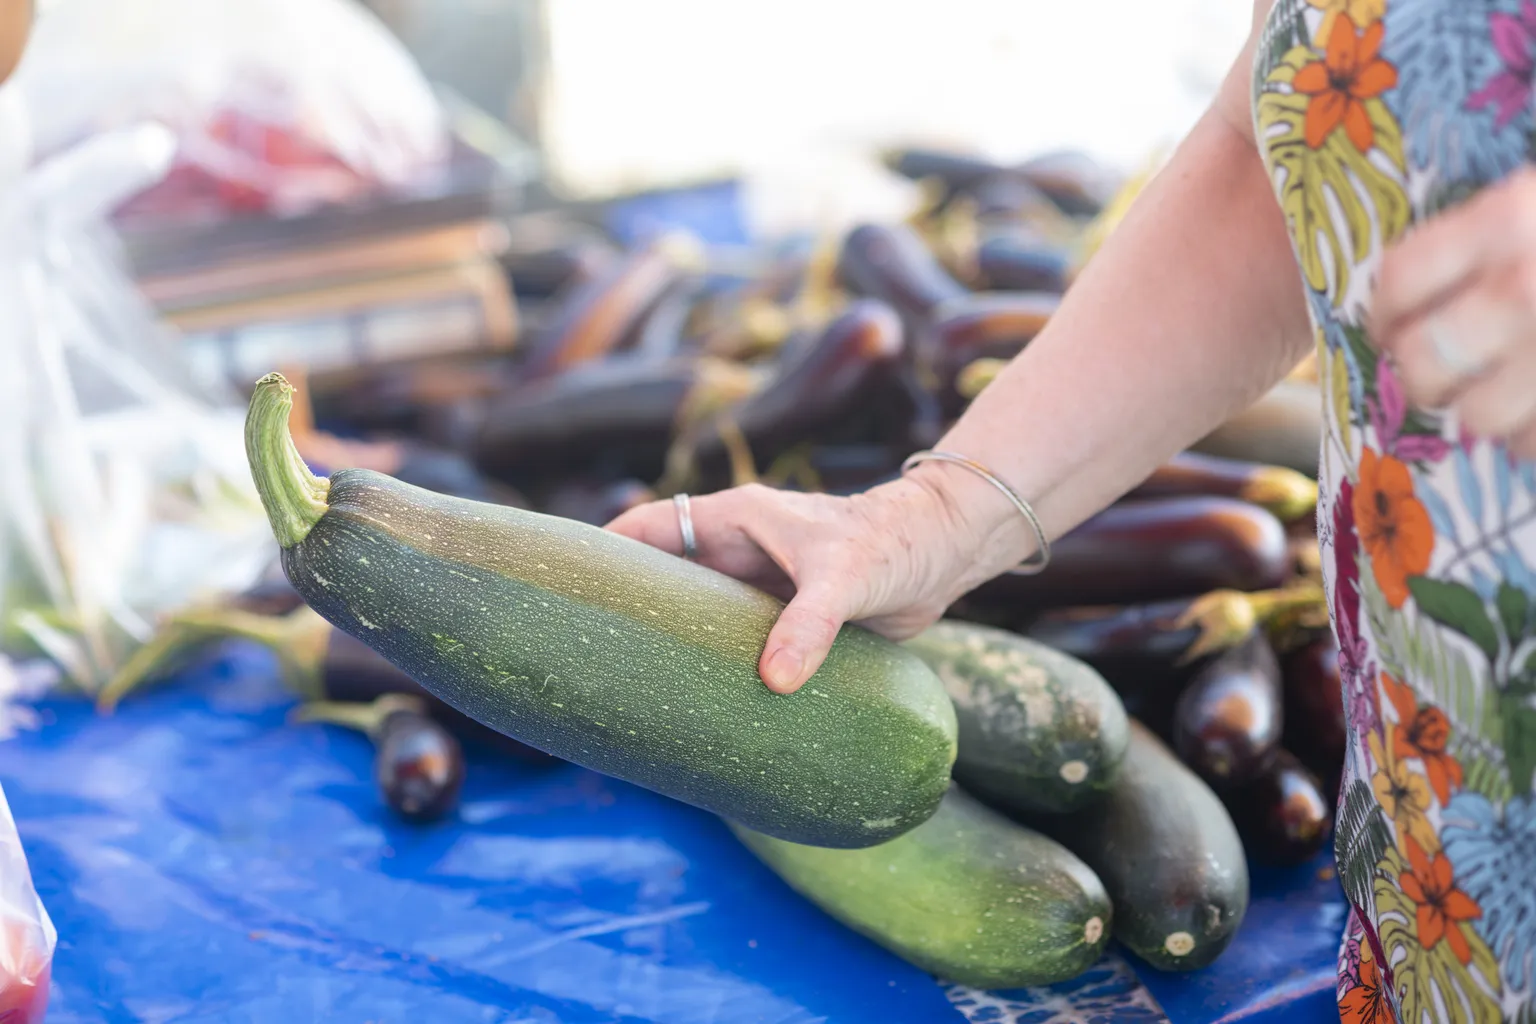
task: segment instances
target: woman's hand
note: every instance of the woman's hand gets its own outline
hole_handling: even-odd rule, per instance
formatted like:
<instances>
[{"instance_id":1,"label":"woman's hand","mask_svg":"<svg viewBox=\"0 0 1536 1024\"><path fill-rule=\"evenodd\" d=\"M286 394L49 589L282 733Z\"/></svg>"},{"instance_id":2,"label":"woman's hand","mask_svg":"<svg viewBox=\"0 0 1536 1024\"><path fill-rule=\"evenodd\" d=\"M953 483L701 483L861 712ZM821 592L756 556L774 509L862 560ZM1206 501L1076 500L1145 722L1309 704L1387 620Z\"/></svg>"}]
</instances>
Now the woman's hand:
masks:
<instances>
[{"instance_id":1,"label":"woman's hand","mask_svg":"<svg viewBox=\"0 0 1536 1024\"><path fill-rule=\"evenodd\" d=\"M765 683L775 692L792 693L819 668L844 622L854 621L896 640L911 637L936 621L959 596L1029 553L1019 547L1022 519L990 486L953 467L924 464L903 478L851 497L792 493L753 484L690 500L699 562L789 601L769 637L758 668ZM676 554L683 552L679 516L671 501L657 501L631 510L609 524L608 529Z\"/></svg>"},{"instance_id":2,"label":"woman's hand","mask_svg":"<svg viewBox=\"0 0 1536 1024\"><path fill-rule=\"evenodd\" d=\"M1453 409L1467 434L1507 442L1514 454L1536 458L1536 170L1525 169L1479 193L1464 204L1425 222L1384 255L1371 314L1373 340L1395 359L1409 400L1422 407Z\"/></svg>"}]
</instances>

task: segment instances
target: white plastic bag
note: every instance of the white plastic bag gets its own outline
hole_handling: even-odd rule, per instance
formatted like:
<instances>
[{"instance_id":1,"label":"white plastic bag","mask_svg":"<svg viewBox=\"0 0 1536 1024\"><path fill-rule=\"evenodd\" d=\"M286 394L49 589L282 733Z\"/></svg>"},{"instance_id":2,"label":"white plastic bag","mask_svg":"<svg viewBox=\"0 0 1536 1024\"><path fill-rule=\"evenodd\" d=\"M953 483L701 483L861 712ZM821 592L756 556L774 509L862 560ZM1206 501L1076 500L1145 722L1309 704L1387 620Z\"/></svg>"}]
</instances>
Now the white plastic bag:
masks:
<instances>
[{"instance_id":1,"label":"white plastic bag","mask_svg":"<svg viewBox=\"0 0 1536 1024\"><path fill-rule=\"evenodd\" d=\"M13 82L33 118L38 153L51 155L100 132L151 121L170 127L178 141L177 161L165 181L136 203L156 216L249 213L287 215L381 191L409 190L432 180L445 164L449 146L445 119L429 85L405 49L374 16L352 0L58 0L43 11Z\"/></svg>"},{"instance_id":2,"label":"white plastic bag","mask_svg":"<svg viewBox=\"0 0 1536 1024\"><path fill-rule=\"evenodd\" d=\"M0 1021L4 1024L42 1024L49 994L52 959L56 944L55 928L35 889L32 877L8 803L0 789Z\"/></svg>"},{"instance_id":3,"label":"white plastic bag","mask_svg":"<svg viewBox=\"0 0 1536 1024\"><path fill-rule=\"evenodd\" d=\"M48 657L80 689L93 693L149 634L156 615L207 593L242 588L258 576L273 547L244 459L241 412L230 396L201 395L188 378L173 344L120 266L102 217L118 202L163 175L175 145L168 131L155 124L102 133L0 183L0 363L0 652ZM0 130L23 131L25 122L0 120Z\"/></svg>"}]
</instances>

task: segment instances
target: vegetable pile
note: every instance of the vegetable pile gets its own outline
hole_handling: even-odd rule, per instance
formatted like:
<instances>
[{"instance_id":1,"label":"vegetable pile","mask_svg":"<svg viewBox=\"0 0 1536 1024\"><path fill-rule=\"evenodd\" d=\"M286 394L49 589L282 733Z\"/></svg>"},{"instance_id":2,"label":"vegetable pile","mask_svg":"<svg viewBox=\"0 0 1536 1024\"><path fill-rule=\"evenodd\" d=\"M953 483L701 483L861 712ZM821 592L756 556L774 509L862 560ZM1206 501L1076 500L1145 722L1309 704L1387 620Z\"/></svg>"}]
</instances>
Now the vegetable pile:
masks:
<instances>
[{"instance_id":1,"label":"vegetable pile","mask_svg":"<svg viewBox=\"0 0 1536 1024\"><path fill-rule=\"evenodd\" d=\"M894 476L906 454L929 443L1039 330L1136 191L1083 161L1054 156L1013 167L915 150L888 157L893 170L922 181L926 199L908 224L858 226L824 245L771 253L746 270L714 267L700 249L666 237L623 252L588 231L506 258L535 328L514 357L392 368L316 399L315 419L374 436L403 436L455 467L414 485L367 467L314 474L288 424L294 389L275 373L256 384L246 430L253 475L282 551L282 576L232 602L179 612L101 694L108 706L216 638L243 637L271 646L306 718L352 725L376 743L381 790L400 815L423 820L450 814L464 773L458 740L479 737L527 759L561 758L634 782L722 816L752 853L828 914L919 966L952 981L999 988L1064 981L1090 968L1112 937L1156 969L1195 970L1220 957L1245 917L1249 861L1299 865L1327 842L1345 742L1336 653L1329 632L1313 522L1320 399L1308 369L1061 540L1043 575L998 577L960 600L944 621L903 645L845 626L826 664L796 695L773 695L756 677L756 663L781 603L742 584L599 528L641 500L749 482L848 494Z\"/></svg>"}]
</instances>

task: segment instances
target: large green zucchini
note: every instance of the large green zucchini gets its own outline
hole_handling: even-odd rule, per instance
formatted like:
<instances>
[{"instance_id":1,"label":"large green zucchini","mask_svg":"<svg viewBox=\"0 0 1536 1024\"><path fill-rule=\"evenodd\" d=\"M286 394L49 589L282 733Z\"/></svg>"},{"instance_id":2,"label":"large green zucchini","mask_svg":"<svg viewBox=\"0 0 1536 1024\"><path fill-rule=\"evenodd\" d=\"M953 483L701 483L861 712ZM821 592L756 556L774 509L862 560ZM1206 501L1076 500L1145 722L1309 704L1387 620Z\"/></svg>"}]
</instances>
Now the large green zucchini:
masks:
<instances>
[{"instance_id":1,"label":"large green zucchini","mask_svg":"<svg viewBox=\"0 0 1536 1024\"><path fill-rule=\"evenodd\" d=\"M578 764L633 782L785 840L829 847L864 847L894 838L928 819L944 797L956 748L955 713L939 681L917 656L860 628L845 626L824 666L795 695L774 695L758 679L757 664L782 603L738 581L608 531L570 520L434 494L370 471L342 469L327 480L312 477L292 445L287 426L293 388L275 373L257 384L247 422L247 453L291 583L311 606L334 625L372 647L449 705L508 736Z\"/></svg>"},{"instance_id":2,"label":"large green zucchini","mask_svg":"<svg viewBox=\"0 0 1536 1024\"><path fill-rule=\"evenodd\" d=\"M1006 988L1055 983L1076 977L1096 962L1111 934L1111 904L1103 885L1083 861L1053 840L1013 822L956 788L927 822L897 839L867 850L832 850L800 846L733 827L740 840L793 888L835 918L917 966L947 980L982 988Z\"/></svg>"}]
</instances>

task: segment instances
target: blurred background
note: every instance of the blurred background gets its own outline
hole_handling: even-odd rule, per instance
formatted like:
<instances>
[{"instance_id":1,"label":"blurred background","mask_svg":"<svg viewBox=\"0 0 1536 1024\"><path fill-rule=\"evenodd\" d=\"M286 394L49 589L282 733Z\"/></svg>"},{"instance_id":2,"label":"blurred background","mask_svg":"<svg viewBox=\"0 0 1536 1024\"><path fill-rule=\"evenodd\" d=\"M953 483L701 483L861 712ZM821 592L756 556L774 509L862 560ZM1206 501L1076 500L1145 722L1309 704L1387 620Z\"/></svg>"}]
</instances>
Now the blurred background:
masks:
<instances>
[{"instance_id":1,"label":"blurred background","mask_svg":"<svg viewBox=\"0 0 1536 1024\"><path fill-rule=\"evenodd\" d=\"M208 594L245 587L271 560L270 540L254 508L237 431L245 390L258 375L280 367L304 382L314 459L398 467L405 448L432 448L437 472L541 492L551 475L482 440L486 406L547 369L630 348L647 321L657 351L684 344L764 376L766 351L835 310L845 279L811 258L860 225L912 224L951 274L979 287L966 247L1003 225L1023 247L1024 276L989 285L1044 293L1063 284L1113 194L1136 182L1199 115L1245 34L1248 6L1228 0L955 1L944 5L785 0L769 5L677 0L39 0L31 39L15 76L0 88L0 207L7 224L0 267L0 360L10 400L0 412L0 476L12 496L0 510L0 649L94 693L153 632L156 617ZM642 481L649 465L604 467ZM954 204L956 182L988 180Z\"/></svg>"}]
</instances>

